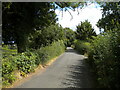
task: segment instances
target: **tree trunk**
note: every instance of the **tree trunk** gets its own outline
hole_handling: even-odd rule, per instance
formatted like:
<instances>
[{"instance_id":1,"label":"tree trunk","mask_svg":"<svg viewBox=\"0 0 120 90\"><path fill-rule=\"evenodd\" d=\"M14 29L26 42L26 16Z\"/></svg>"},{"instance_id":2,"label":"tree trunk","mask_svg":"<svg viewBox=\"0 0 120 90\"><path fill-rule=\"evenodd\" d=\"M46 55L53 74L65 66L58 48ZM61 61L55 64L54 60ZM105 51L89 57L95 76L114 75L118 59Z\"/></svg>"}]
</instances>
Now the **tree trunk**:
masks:
<instances>
[{"instance_id":1,"label":"tree trunk","mask_svg":"<svg viewBox=\"0 0 120 90\"><path fill-rule=\"evenodd\" d=\"M26 51L28 47L28 40L27 35L23 35L25 34L18 36L17 37L17 41L16 39L18 53L21 53Z\"/></svg>"},{"instance_id":2,"label":"tree trunk","mask_svg":"<svg viewBox=\"0 0 120 90\"><path fill-rule=\"evenodd\" d=\"M22 46L20 43L17 43L17 49L18 53L21 53L27 50L25 48L23 44Z\"/></svg>"}]
</instances>

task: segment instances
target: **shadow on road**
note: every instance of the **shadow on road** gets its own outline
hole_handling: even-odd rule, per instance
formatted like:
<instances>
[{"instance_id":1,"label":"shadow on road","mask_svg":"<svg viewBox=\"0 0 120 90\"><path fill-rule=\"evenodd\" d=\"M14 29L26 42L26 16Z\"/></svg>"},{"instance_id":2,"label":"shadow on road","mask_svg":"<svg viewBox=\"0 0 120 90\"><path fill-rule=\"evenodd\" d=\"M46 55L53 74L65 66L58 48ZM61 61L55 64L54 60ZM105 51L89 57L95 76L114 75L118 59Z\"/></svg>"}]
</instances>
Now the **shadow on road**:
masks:
<instances>
[{"instance_id":1,"label":"shadow on road","mask_svg":"<svg viewBox=\"0 0 120 90\"><path fill-rule=\"evenodd\" d=\"M94 88L95 86L95 81L94 74L90 71L90 67L89 66L85 61L84 59L80 60L77 60L77 64L72 65L68 66L69 70L69 74L68 72L66 76L68 78L64 78L64 82L63 80L62 84L65 85L65 87L70 88ZM76 51L72 49L69 49L65 52L71 52L78 53Z\"/></svg>"},{"instance_id":2,"label":"shadow on road","mask_svg":"<svg viewBox=\"0 0 120 90\"><path fill-rule=\"evenodd\" d=\"M62 81L63 84L69 88L73 87L76 88L91 88L95 87L94 84L94 78L92 77L94 77L92 73L89 71L89 67L87 66L86 65L84 61L85 60L78 60L81 62L77 65L73 65L69 66L70 70L68 75L67 73L67 77L64 81L63 83Z\"/></svg>"}]
</instances>

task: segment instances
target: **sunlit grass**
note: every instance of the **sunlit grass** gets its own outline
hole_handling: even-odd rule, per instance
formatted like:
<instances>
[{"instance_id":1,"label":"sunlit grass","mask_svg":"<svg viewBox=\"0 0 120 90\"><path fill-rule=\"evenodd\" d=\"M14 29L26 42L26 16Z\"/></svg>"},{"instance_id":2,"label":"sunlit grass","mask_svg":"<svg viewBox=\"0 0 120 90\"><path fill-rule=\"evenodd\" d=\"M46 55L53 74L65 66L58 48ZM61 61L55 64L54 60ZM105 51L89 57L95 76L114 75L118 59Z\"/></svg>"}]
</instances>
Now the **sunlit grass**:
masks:
<instances>
[{"instance_id":1,"label":"sunlit grass","mask_svg":"<svg viewBox=\"0 0 120 90\"><path fill-rule=\"evenodd\" d=\"M3 45L5 46L1 47L0 53L2 53L2 57L5 58L3 57L7 57L11 55L16 55L17 53L17 49L15 48L11 48L7 46L9 45Z\"/></svg>"}]
</instances>

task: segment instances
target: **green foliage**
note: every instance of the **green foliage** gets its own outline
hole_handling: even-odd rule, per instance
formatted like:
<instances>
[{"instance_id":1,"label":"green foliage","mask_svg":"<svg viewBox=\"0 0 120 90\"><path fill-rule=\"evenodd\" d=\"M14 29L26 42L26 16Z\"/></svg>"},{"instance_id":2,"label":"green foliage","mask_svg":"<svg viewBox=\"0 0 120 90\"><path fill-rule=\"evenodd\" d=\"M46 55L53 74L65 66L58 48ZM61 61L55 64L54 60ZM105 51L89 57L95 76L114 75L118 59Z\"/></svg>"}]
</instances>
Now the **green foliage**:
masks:
<instances>
[{"instance_id":1,"label":"green foliage","mask_svg":"<svg viewBox=\"0 0 120 90\"><path fill-rule=\"evenodd\" d=\"M86 2L56 2L54 3L58 6L56 7L60 6L58 7L68 9L69 8L75 10L75 8L80 7L82 8L85 4L86 6Z\"/></svg>"},{"instance_id":2,"label":"green foliage","mask_svg":"<svg viewBox=\"0 0 120 90\"><path fill-rule=\"evenodd\" d=\"M15 49L8 49L8 47L3 47L3 61L2 65L3 71L2 69L3 75L2 74L3 80L3 85L8 85L14 82L16 78L13 72L16 70L19 70L22 76L26 76L24 75L34 71L35 67L40 64L45 64L49 60L54 57L60 55L63 51L64 53L65 48L64 44L65 38L66 37L72 42L73 37L70 38L71 33L74 33L70 31L70 35L68 36L66 35L65 37L65 30L60 26L56 24L55 24L57 20L55 12L56 6L58 6L66 11L67 9L67 7L72 9L75 10L75 8L81 5L81 7L84 6L84 3L72 3L44 2L35 3L23 2L19 3L15 2L3 2L2 5L3 25L2 23L3 31L3 35L2 37L5 44L9 44L8 40L9 41L14 41L17 45L17 50ZM20 52L19 53L18 55L16 51ZM27 51L27 50L31 50L32 51Z\"/></svg>"},{"instance_id":3,"label":"green foliage","mask_svg":"<svg viewBox=\"0 0 120 90\"><path fill-rule=\"evenodd\" d=\"M5 86L6 85L7 86L11 85L9 84L12 83L16 80L16 76L12 73L8 74L5 74L3 78L2 79L3 82L1 83Z\"/></svg>"},{"instance_id":4,"label":"green foliage","mask_svg":"<svg viewBox=\"0 0 120 90\"><path fill-rule=\"evenodd\" d=\"M75 32L69 28L64 28L65 32L65 35L66 39L65 37L66 45L66 46L70 46L74 44L74 41L76 37L75 36Z\"/></svg>"},{"instance_id":5,"label":"green foliage","mask_svg":"<svg viewBox=\"0 0 120 90\"><path fill-rule=\"evenodd\" d=\"M119 2L103 2L105 3L101 3L102 11L103 9L102 15L103 17L98 21L97 25L101 30L103 28L105 32L109 30L109 31L115 29L116 28L120 28L120 18L119 20L120 16L120 12L119 14L120 10L120 6Z\"/></svg>"},{"instance_id":6,"label":"green foliage","mask_svg":"<svg viewBox=\"0 0 120 90\"><path fill-rule=\"evenodd\" d=\"M79 7L81 8L87 3L85 2L20 2L22 3L16 2L3 2L2 5L2 16L3 21L2 24L3 30L2 37L5 44L8 44L8 41L15 41L16 45L17 43L17 48L19 53L26 51L29 46L29 34L31 34L31 35L38 30L42 30L46 27L50 26L51 24L55 24L57 20L55 10L57 8L61 9L62 11L64 10L69 12L70 14L69 9L70 9L74 10ZM37 44L37 40L35 40L36 42ZM45 43L47 41L46 39ZM72 16L71 13L70 15ZM44 36L46 36L45 34Z\"/></svg>"},{"instance_id":7,"label":"green foliage","mask_svg":"<svg viewBox=\"0 0 120 90\"><path fill-rule=\"evenodd\" d=\"M2 48L2 54L3 58L8 57L11 55L13 55L13 56L17 54L17 52L16 48L13 48L15 47L8 45L10 46L6 45L3 45Z\"/></svg>"},{"instance_id":8,"label":"green foliage","mask_svg":"<svg viewBox=\"0 0 120 90\"><path fill-rule=\"evenodd\" d=\"M11 62L13 61L8 60L8 58L4 60L3 58L2 65L2 74L4 77L4 74L8 74L12 72L14 69L15 71L15 67L14 63ZM13 59L11 59L11 60L12 60ZM10 58L9 58L9 59L10 59Z\"/></svg>"},{"instance_id":9,"label":"green foliage","mask_svg":"<svg viewBox=\"0 0 120 90\"><path fill-rule=\"evenodd\" d=\"M81 54L88 54L88 53L91 48L90 43L88 42L77 40L75 42L74 40L75 49Z\"/></svg>"},{"instance_id":10,"label":"green foliage","mask_svg":"<svg viewBox=\"0 0 120 90\"><path fill-rule=\"evenodd\" d=\"M2 84L5 85L9 85L9 84L14 82L16 78L15 77L13 73L14 69L15 71L16 69L14 62L12 62L13 57L11 55L10 57L2 60L2 82L3 80Z\"/></svg>"},{"instance_id":11,"label":"green foliage","mask_svg":"<svg viewBox=\"0 0 120 90\"><path fill-rule=\"evenodd\" d=\"M89 54L89 62L93 65L91 66L96 67L96 70L95 70L98 76L98 81L102 87L113 87L120 88L120 72L119 74L120 66L119 68L120 64L120 18L120 7L119 2L103 2L105 3L100 3L103 11L102 14L103 17L98 21L97 25L100 29L104 29L104 31L102 35L100 35L93 40L91 52Z\"/></svg>"},{"instance_id":12,"label":"green foliage","mask_svg":"<svg viewBox=\"0 0 120 90\"><path fill-rule=\"evenodd\" d=\"M3 32L2 37L5 44L8 44L8 41L15 41L16 45L17 43L18 52L21 52L19 53L26 51L26 48L27 50L29 44L28 39L29 34L30 34L34 33L35 29L39 30L43 29L43 28L55 23L57 20L56 16L53 6L54 5L48 2L36 2L38 3L34 2L20 2L22 3L17 2L7 3L9 2L5 2L3 3L2 4L2 12L3 18L2 16L3 22L2 21L3 25Z\"/></svg>"},{"instance_id":13,"label":"green foliage","mask_svg":"<svg viewBox=\"0 0 120 90\"><path fill-rule=\"evenodd\" d=\"M42 64L44 64L49 60L59 55L64 52L65 48L64 43L63 41L57 41L59 42L54 42L49 46L43 47L35 51L34 53L37 55L36 62L37 65Z\"/></svg>"},{"instance_id":14,"label":"green foliage","mask_svg":"<svg viewBox=\"0 0 120 90\"><path fill-rule=\"evenodd\" d=\"M35 62L36 56L31 52L25 52L19 55L14 58L14 61L18 69L19 70L25 72L26 74L31 72L34 71L35 66Z\"/></svg>"},{"instance_id":15,"label":"green foliage","mask_svg":"<svg viewBox=\"0 0 120 90\"><path fill-rule=\"evenodd\" d=\"M30 44L30 48L37 49L37 48L41 48L43 45L43 47L48 45L55 41L62 40L64 40L65 37L63 28L59 25L57 24L55 25L50 25L50 26L43 29L35 32L35 35L30 37L30 42L31 42Z\"/></svg>"},{"instance_id":16,"label":"green foliage","mask_svg":"<svg viewBox=\"0 0 120 90\"><path fill-rule=\"evenodd\" d=\"M92 29L92 24L91 26L90 21L89 23L87 19L85 22L81 22L81 24L77 26L76 37L77 39L81 40L85 40L85 41L89 39L92 39L92 36L96 36L96 34L93 28Z\"/></svg>"},{"instance_id":17,"label":"green foliage","mask_svg":"<svg viewBox=\"0 0 120 90\"><path fill-rule=\"evenodd\" d=\"M32 51L27 51L23 53L19 54L15 56L13 56L11 55L2 59L3 63L2 61L2 77L3 83L2 81L3 86L6 86L12 84L16 79L15 73L12 73L16 70L19 70L21 74L21 76L24 76L29 73L34 71L34 70L39 64L43 64L41 65L45 64L51 59L55 57L60 55L60 54L64 52L65 48L64 42L62 40L58 40L58 41L52 43L48 46L42 47L39 49Z\"/></svg>"},{"instance_id":18,"label":"green foliage","mask_svg":"<svg viewBox=\"0 0 120 90\"><path fill-rule=\"evenodd\" d=\"M100 85L100 87L117 87L117 89L120 85L119 79L120 77L120 72L119 74L120 67L119 69L120 63L120 46L119 48L120 42L120 32L117 30L114 31L105 33L102 35L100 35L95 38L94 39L91 45L92 47L92 49L90 49L89 56L89 61L92 65L92 67L93 67L95 71L98 76L98 81Z\"/></svg>"}]
</instances>

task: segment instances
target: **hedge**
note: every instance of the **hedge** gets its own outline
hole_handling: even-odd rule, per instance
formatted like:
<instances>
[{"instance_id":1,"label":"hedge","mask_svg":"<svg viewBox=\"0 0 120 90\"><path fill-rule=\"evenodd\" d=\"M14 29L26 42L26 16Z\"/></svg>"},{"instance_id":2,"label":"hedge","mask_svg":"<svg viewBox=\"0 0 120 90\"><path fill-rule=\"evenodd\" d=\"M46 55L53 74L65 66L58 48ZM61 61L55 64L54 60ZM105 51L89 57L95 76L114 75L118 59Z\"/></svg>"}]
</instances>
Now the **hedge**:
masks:
<instances>
[{"instance_id":1,"label":"hedge","mask_svg":"<svg viewBox=\"0 0 120 90\"><path fill-rule=\"evenodd\" d=\"M42 47L39 49L35 50L31 52L32 51L22 53L15 56L9 55L9 57L3 58L2 61L2 83L3 87L5 87L12 84L15 80L16 80L17 76L15 76L15 72L16 70L20 72L20 74L24 76L26 74L31 73L29 72L34 72L35 68L40 64L42 64L42 65L49 61L51 59L55 57L60 55L60 54L64 52L65 48L64 43L62 40L60 41L61 40L54 42L48 46Z\"/></svg>"},{"instance_id":2,"label":"hedge","mask_svg":"<svg viewBox=\"0 0 120 90\"><path fill-rule=\"evenodd\" d=\"M120 32L118 31L111 31L106 33L105 33L101 35L99 35L95 38L94 39L91 44L92 49L91 47L89 54L88 53L89 57L89 61L91 65L95 71L97 75L97 79L99 84L99 87L116 88L120 88L120 70L119 72L120 68Z\"/></svg>"},{"instance_id":3,"label":"hedge","mask_svg":"<svg viewBox=\"0 0 120 90\"><path fill-rule=\"evenodd\" d=\"M89 42L77 40L75 40L74 43L74 47L79 53L85 55L83 54L88 54L89 51L91 47Z\"/></svg>"}]
</instances>

